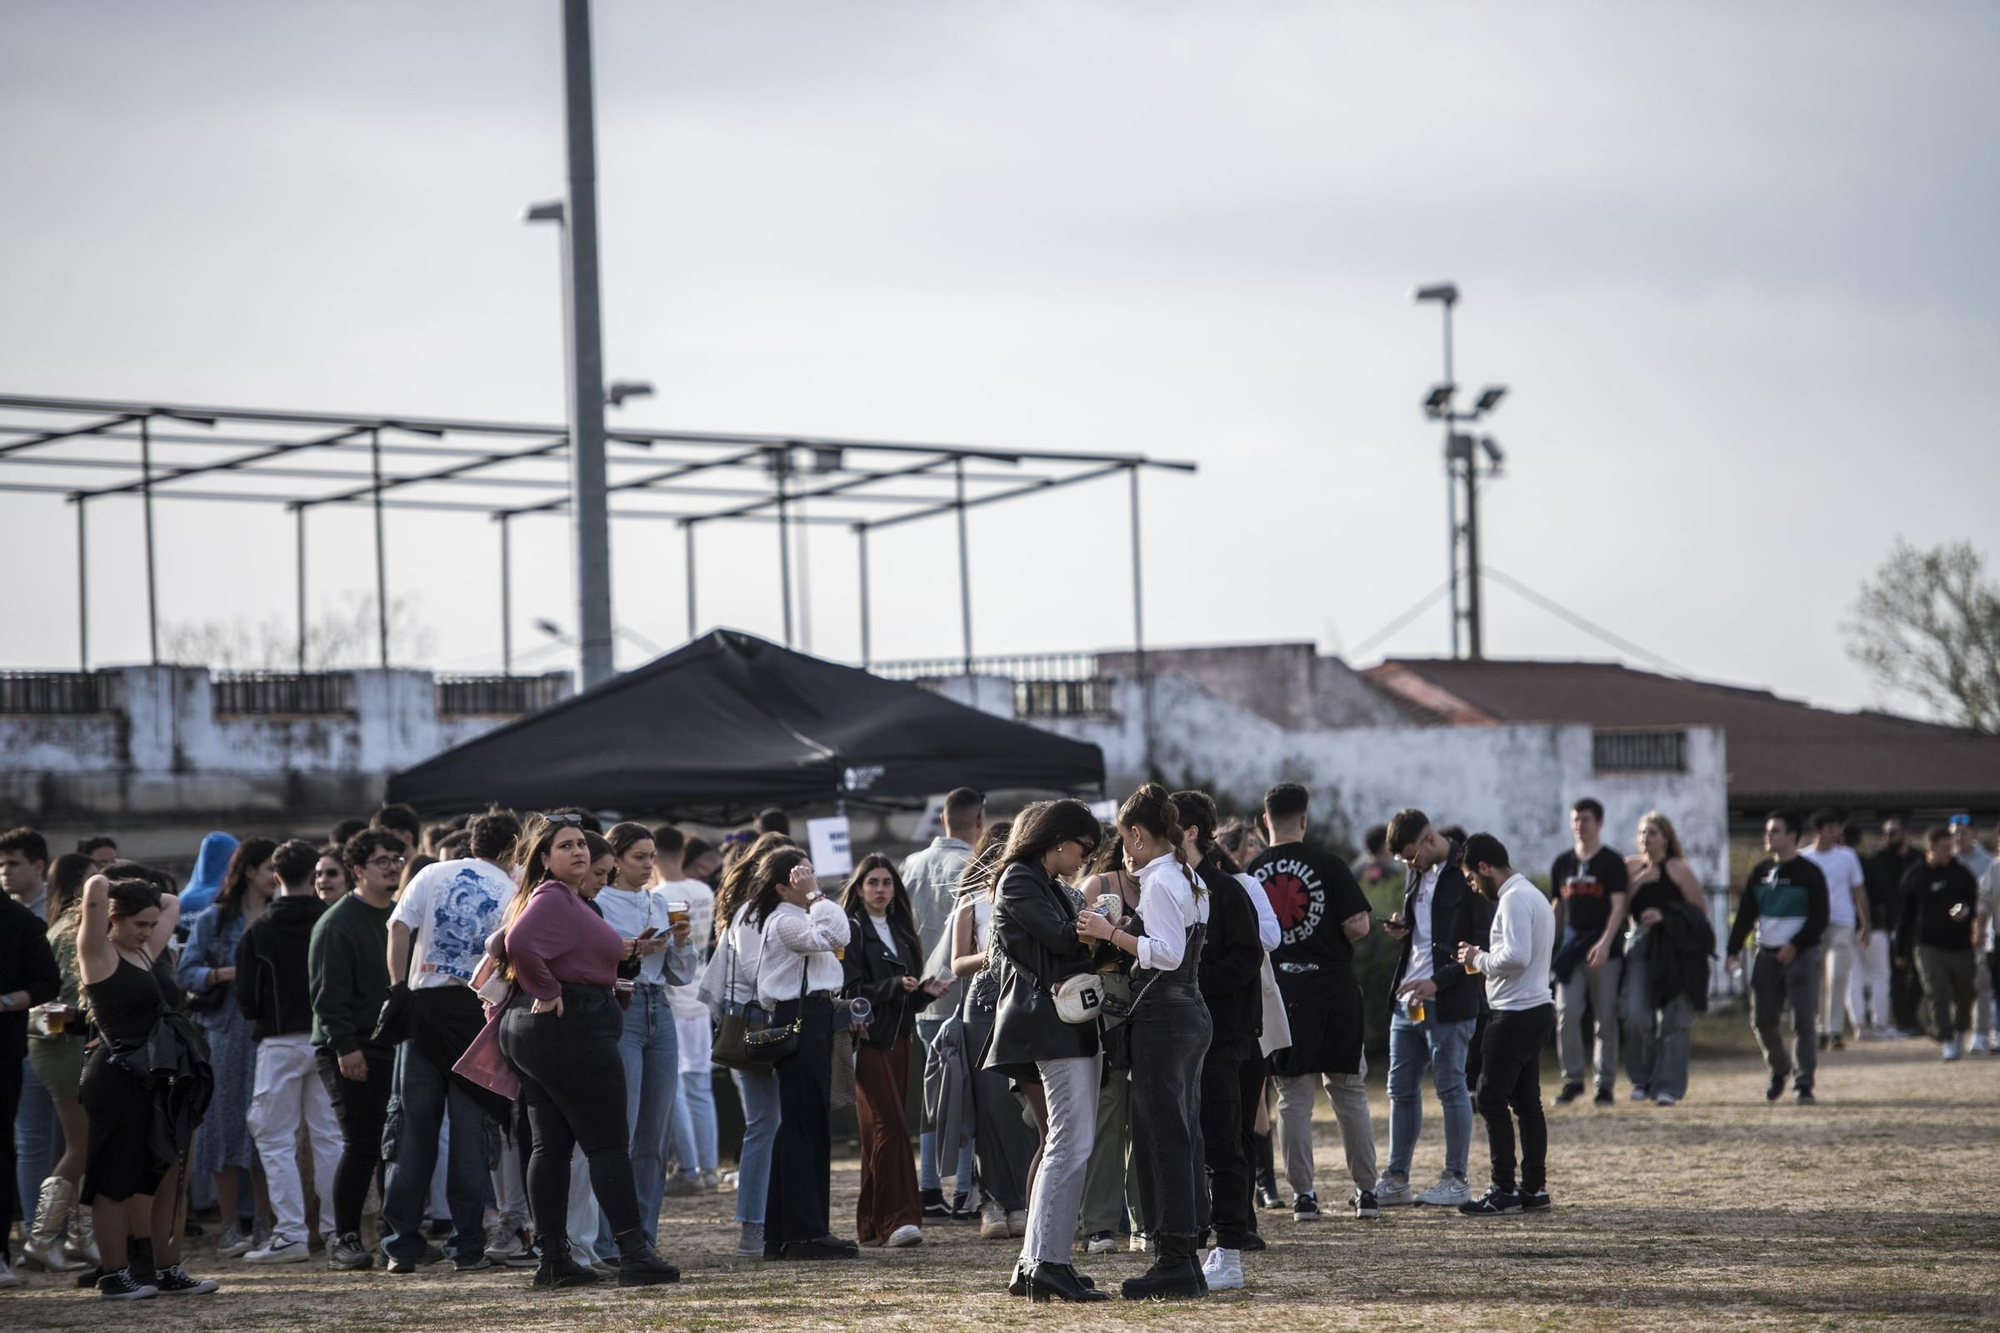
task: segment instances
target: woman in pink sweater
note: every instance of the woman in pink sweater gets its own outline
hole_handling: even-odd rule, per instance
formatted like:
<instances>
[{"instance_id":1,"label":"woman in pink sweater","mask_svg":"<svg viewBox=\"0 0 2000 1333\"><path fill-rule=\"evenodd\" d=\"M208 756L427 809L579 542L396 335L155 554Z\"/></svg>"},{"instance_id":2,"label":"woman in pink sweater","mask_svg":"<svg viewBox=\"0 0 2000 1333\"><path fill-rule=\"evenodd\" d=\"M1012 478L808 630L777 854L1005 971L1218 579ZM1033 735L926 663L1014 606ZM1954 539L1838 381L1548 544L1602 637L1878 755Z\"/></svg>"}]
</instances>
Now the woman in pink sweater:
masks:
<instances>
[{"instance_id":1,"label":"woman in pink sweater","mask_svg":"<svg viewBox=\"0 0 2000 1333\"><path fill-rule=\"evenodd\" d=\"M526 849L517 894L505 912L504 963L517 989L500 1024L500 1049L517 1071L534 1141L526 1183L543 1254L533 1280L536 1286L583 1286L596 1282L596 1274L572 1259L565 1225L572 1150L580 1146L588 1161L594 1191L619 1244L619 1286L677 1282L679 1271L659 1258L644 1237L628 1150L623 1068L617 1048L623 1017L612 987L628 944L602 919L584 895L598 887L589 879L591 855L577 815L531 817L520 844Z\"/></svg>"}]
</instances>

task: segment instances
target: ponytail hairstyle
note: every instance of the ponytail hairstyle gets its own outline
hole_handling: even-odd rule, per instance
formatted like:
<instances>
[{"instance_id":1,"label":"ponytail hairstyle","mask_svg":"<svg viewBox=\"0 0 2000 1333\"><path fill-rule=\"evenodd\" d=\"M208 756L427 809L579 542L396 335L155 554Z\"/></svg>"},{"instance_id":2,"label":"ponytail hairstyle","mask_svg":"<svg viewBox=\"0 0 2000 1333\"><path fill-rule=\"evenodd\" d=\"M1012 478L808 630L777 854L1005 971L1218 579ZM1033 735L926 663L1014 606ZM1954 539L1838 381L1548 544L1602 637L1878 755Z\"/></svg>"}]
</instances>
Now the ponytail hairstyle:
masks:
<instances>
[{"instance_id":1,"label":"ponytail hairstyle","mask_svg":"<svg viewBox=\"0 0 2000 1333\"><path fill-rule=\"evenodd\" d=\"M779 846L754 860L750 879L751 909L746 920L754 922L760 930L771 914L783 902L783 890L795 868L808 860L807 854L787 839L787 845Z\"/></svg>"},{"instance_id":2,"label":"ponytail hairstyle","mask_svg":"<svg viewBox=\"0 0 2000 1333\"><path fill-rule=\"evenodd\" d=\"M1161 783L1148 782L1126 799L1119 809L1117 822L1121 829L1133 827L1166 841L1172 855L1187 877L1192 890L1198 898L1205 890L1203 883L1193 872L1182 844L1183 830L1175 803Z\"/></svg>"},{"instance_id":3,"label":"ponytail hairstyle","mask_svg":"<svg viewBox=\"0 0 2000 1333\"><path fill-rule=\"evenodd\" d=\"M1194 828L1197 836L1196 845L1204 861L1213 858L1224 873L1233 876L1240 873L1240 865L1218 839L1219 814L1213 798L1206 792L1190 790L1173 793L1171 798L1183 829Z\"/></svg>"}]
</instances>

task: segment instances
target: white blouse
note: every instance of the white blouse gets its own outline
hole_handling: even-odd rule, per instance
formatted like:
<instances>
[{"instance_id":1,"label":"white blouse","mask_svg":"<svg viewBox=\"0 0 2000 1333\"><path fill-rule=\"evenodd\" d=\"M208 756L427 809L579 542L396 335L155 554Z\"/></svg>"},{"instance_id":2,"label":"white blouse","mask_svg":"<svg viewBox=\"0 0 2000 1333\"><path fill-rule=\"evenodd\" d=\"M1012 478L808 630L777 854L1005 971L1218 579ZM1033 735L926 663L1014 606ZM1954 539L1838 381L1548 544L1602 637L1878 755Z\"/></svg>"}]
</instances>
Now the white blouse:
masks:
<instances>
[{"instance_id":1,"label":"white blouse","mask_svg":"<svg viewBox=\"0 0 2000 1333\"><path fill-rule=\"evenodd\" d=\"M758 1000L767 1007L798 999L802 988L807 991L838 991L844 982L844 968L833 950L846 948L850 941L849 917L833 900L821 896L808 911L790 903L780 903L763 922L757 985Z\"/></svg>"},{"instance_id":2,"label":"white blouse","mask_svg":"<svg viewBox=\"0 0 2000 1333\"><path fill-rule=\"evenodd\" d=\"M1137 942L1137 959L1139 966L1160 971L1170 971L1180 966L1185 957L1188 931L1195 925L1209 921L1209 905L1206 894L1196 897L1192 879L1193 871L1168 851L1138 869L1140 888L1138 911L1146 930Z\"/></svg>"}]
</instances>

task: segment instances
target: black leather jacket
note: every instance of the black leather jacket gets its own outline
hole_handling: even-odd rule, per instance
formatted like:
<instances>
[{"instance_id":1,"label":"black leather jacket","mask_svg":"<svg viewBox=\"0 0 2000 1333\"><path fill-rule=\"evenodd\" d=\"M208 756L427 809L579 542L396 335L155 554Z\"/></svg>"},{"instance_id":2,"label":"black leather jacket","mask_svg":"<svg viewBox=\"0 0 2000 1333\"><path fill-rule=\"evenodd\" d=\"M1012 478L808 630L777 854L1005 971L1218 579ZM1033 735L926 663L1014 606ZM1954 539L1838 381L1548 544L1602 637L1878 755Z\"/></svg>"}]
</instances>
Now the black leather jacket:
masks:
<instances>
[{"instance_id":1,"label":"black leather jacket","mask_svg":"<svg viewBox=\"0 0 2000 1333\"><path fill-rule=\"evenodd\" d=\"M1494 906L1473 890L1459 866L1460 845L1453 843L1434 891L1431 906L1432 979L1439 993L1429 1004L1437 1021L1454 1023L1478 1018L1485 993L1484 983L1472 983L1456 959L1460 944L1472 943L1484 948L1489 941ZM1391 1003L1409 968L1415 931L1405 935L1391 988ZM1412 873L1403 908L1403 920L1414 921L1416 890L1422 877Z\"/></svg>"},{"instance_id":2,"label":"black leather jacket","mask_svg":"<svg viewBox=\"0 0 2000 1333\"><path fill-rule=\"evenodd\" d=\"M904 991L902 977L920 975L921 954L918 939L891 920L891 931L897 941L897 956L891 956L866 912L850 915L850 942L846 952L842 995L847 998L866 997L874 1009L862 1041L872 1048L889 1049L898 1038L913 1033L917 1013L934 1001L924 990Z\"/></svg>"},{"instance_id":3,"label":"black leather jacket","mask_svg":"<svg viewBox=\"0 0 2000 1333\"><path fill-rule=\"evenodd\" d=\"M1023 1078L1034 1077L1033 1064L1042 1060L1094 1056L1099 1048L1097 1024L1066 1024L1057 1015L1051 988L1067 977L1093 970L1093 950L1077 937L1077 907L1038 863L1018 862L1005 868L999 883L992 928L1002 985L992 1033L980 1066Z\"/></svg>"}]
</instances>

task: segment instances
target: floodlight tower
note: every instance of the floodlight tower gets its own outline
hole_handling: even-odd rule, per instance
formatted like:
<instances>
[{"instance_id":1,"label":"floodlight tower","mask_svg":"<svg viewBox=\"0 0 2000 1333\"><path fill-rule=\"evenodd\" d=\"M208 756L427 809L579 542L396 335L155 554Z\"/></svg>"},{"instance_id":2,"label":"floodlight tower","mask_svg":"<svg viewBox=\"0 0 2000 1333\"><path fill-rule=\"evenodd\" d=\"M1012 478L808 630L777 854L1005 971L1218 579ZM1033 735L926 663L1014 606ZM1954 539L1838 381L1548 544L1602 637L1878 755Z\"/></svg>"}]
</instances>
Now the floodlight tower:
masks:
<instances>
[{"instance_id":1,"label":"floodlight tower","mask_svg":"<svg viewBox=\"0 0 2000 1333\"><path fill-rule=\"evenodd\" d=\"M1444 341L1444 379L1431 388L1422 403L1427 418L1443 422L1448 504L1451 648L1453 659L1460 656L1460 622L1466 629L1466 655L1475 660L1483 656L1483 631L1478 518L1478 490L1481 477L1499 477L1505 452L1491 435L1478 439L1458 427L1472 425L1496 409L1508 389L1503 385L1485 386L1470 410L1457 412L1452 405L1458 388L1453 376L1452 315L1461 293L1455 284L1447 282L1418 287L1413 296L1418 303L1435 302L1442 306ZM1459 487L1463 485L1464 522L1459 520ZM1483 451L1488 462L1482 472L1477 456ZM1466 591L1461 609L1461 580Z\"/></svg>"}]
</instances>

